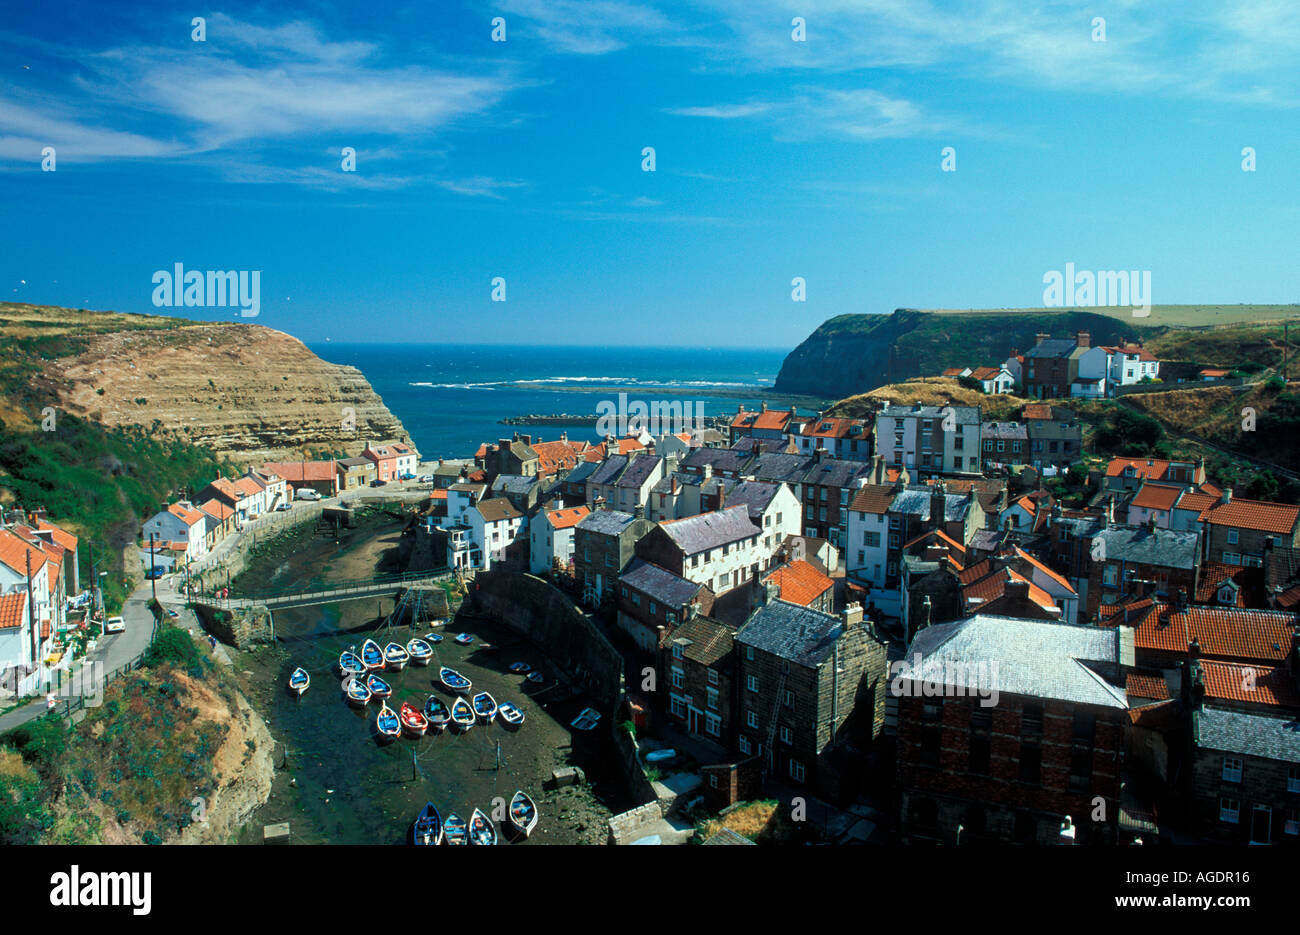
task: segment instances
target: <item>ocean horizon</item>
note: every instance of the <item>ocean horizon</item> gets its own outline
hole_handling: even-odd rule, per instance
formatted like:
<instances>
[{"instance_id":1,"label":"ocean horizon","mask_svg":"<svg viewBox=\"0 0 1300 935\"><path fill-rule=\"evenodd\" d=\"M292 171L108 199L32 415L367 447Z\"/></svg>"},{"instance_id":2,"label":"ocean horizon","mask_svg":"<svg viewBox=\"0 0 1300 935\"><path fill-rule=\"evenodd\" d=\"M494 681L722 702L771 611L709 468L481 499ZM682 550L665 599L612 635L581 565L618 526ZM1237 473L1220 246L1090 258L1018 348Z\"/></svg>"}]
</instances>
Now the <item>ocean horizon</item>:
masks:
<instances>
[{"instance_id":1,"label":"ocean horizon","mask_svg":"<svg viewBox=\"0 0 1300 935\"><path fill-rule=\"evenodd\" d=\"M566 432L570 438L597 440L594 427L579 425L516 426L499 424L501 419L533 414L595 414L602 402L617 402L618 389L636 390L628 399L692 403L708 417L736 410L736 406L757 407L771 391L787 349L555 346L467 344L447 345L344 343L330 341L307 345L325 361L357 367L396 418L402 422L424 459L472 457L478 446L518 432L550 440Z\"/></svg>"}]
</instances>

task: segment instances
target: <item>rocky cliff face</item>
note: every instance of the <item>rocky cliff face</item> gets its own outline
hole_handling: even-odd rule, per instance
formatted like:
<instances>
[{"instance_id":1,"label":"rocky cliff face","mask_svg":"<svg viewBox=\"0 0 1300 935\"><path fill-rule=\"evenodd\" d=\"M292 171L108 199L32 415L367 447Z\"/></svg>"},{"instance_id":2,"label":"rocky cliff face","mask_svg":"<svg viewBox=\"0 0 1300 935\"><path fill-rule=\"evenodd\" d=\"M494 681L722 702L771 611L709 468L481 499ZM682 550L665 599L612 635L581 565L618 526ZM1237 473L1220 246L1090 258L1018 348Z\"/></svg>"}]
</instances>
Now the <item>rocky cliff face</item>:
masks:
<instances>
[{"instance_id":1,"label":"rocky cliff face","mask_svg":"<svg viewBox=\"0 0 1300 935\"><path fill-rule=\"evenodd\" d=\"M334 452L359 453L367 440L409 440L405 430L356 368L324 362L291 335L253 324L202 324L167 330L129 330L86 336L84 351L45 362L41 380L58 408L113 426L139 425L173 433L243 463L256 464L266 460L290 460L314 453Z\"/></svg>"},{"instance_id":2,"label":"rocky cliff face","mask_svg":"<svg viewBox=\"0 0 1300 935\"><path fill-rule=\"evenodd\" d=\"M968 312L935 312L899 309L888 315L844 315L828 320L786 357L774 387L779 392L842 398L922 375L938 375L947 367L1001 364L1016 348L1022 353L1035 344L1035 335L1043 331L1055 337L1072 337L1079 331L1089 331L1093 345L1134 340L1150 332L1116 317L1091 312L1043 310Z\"/></svg>"}]
</instances>

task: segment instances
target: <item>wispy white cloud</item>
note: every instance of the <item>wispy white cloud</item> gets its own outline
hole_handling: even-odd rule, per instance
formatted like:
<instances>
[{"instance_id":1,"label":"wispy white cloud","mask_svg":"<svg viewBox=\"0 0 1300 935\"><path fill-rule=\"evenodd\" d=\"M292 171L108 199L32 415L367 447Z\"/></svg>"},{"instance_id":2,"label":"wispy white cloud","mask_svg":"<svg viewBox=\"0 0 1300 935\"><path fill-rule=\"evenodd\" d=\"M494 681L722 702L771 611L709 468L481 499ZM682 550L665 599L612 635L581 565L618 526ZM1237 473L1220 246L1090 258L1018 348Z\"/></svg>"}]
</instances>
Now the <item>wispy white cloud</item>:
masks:
<instances>
[{"instance_id":1,"label":"wispy white cloud","mask_svg":"<svg viewBox=\"0 0 1300 935\"><path fill-rule=\"evenodd\" d=\"M925 114L916 102L867 88L842 89L819 87L807 87L784 99L733 105L717 105L668 109L671 114L719 119L758 118L770 125L775 138L783 140L800 140L830 137L870 140L934 135L951 127L948 122Z\"/></svg>"},{"instance_id":2,"label":"wispy white cloud","mask_svg":"<svg viewBox=\"0 0 1300 935\"><path fill-rule=\"evenodd\" d=\"M507 17L507 42L511 35L510 17L514 16L525 20L525 34L529 29L548 46L557 52L579 55L604 55L650 39L663 40L681 28L676 22L660 13L652 6L619 0L503 0L498 4Z\"/></svg>"},{"instance_id":3,"label":"wispy white cloud","mask_svg":"<svg viewBox=\"0 0 1300 935\"><path fill-rule=\"evenodd\" d=\"M672 115L721 119L735 119L753 116L766 112L770 109L771 105L764 103L746 103L744 104L699 106L691 107L668 108L665 112Z\"/></svg>"},{"instance_id":4,"label":"wispy white cloud","mask_svg":"<svg viewBox=\"0 0 1300 935\"><path fill-rule=\"evenodd\" d=\"M469 178L459 179L439 179L436 184L445 189L459 194L476 197L484 197L496 199L505 199L505 191L526 187L526 182L516 180L498 179L485 176L474 176Z\"/></svg>"}]
</instances>

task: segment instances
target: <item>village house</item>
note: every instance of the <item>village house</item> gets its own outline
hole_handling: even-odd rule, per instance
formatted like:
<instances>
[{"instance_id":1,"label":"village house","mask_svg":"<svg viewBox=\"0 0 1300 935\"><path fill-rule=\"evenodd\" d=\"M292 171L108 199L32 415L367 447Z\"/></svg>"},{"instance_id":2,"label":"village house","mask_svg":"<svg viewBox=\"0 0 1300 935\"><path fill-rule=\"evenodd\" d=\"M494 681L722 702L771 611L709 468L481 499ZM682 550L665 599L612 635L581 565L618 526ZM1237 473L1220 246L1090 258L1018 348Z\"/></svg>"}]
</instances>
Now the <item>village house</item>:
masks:
<instances>
[{"instance_id":1,"label":"village house","mask_svg":"<svg viewBox=\"0 0 1300 935\"><path fill-rule=\"evenodd\" d=\"M798 434L804 421L803 417L797 416L794 410L769 410L765 401L758 412L746 411L743 404L737 407L737 412L730 423L728 444L733 444L740 438L755 438L785 441L787 435Z\"/></svg>"},{"instance_id":2,"label":"village house","mask_svg":"<svg viewBox=\"0 0 1300 935\"><path fill-rule=\"evenodd\" d=\"M964 375L979 383L983 392L988 395L997 395L1010 393L1016 381L1016 377L1004 366L983 366L974 369Z\"/></svg>"},{"instance_id":3,"label":"village house","mask_svg":"<svg viewBox=\"0 0 1300 935\"><path fill-rule=\"evenodd\" d=\"M636 555L680 576L710 587L718 597L754 579L766 568L771 557L771 550L764 550L761 544L762 530L751 521L746 505L738 505L720 510L656 524L636 546Z\"/></svg>"},{"instance_id":4,"label":"village house","mask_svg":"<svg viewBox=\"0 0 1300 935\"><path fill-rule=\"evenodd\" d=\"M643 515L651 495L651 490L663 478L666 466L671 470L663 458L644 452L635 452L628 455L614 455L607 459L602 468L592 475L588 483L589 505L594 508L600 505L636 515Z\"/></svg>"},{"instance_id":5,"label":"village house","mask_svg":"<svg viewBox=\"0 0 1300 935\"><path fill-rule=\"evenodd\" d=\"M1192 595L1196 594L1200 560L1199 533L1163 530L1149 524L1144 526L1108 524L1104 521L1085 535L1087 554L1086 571L1073 581L1084 602L1084 620L1091 620L1104 604L1117 604L1152 595L1167 597L1179 594Z\"/></svg>"},{"instance_id":6,"label":"village house","mask_svg":"<svg viewBox=\"0 0 1300 935\"><path fill-rule=\"evenodd\" d=\"M890 685L898 700L897 782L901 793L900 829L903 842L952 844L1113 842L1117 840L1128 706L1122 672L1132 664L1132 649L1120 630L977 614L958 622L927 627L916 635ZM1077 837L1063 842L1060 834L1067 815L1072 819Z\"/></svg>"},{"instance_id":7,"label":"village house","mask_svg":"<svg viewBox=\"0 0 1300 935\"><path fill-rule=\"evenodd\" d=\"M1106 493L1120 493L1138 490L1146 481L1151 481L1182 486L1196 486L1206 484L1205 462L1176 461L1149 459L1115 458L1108 463L1103 484Z\"/></svg>"},{"instance_id":8,"label":"village house","mask_svg":"<svg viewBox=\"0 0 1300 935\"><path fill-rule=\"evenodd\" d=\"M376 445L366 442L362 452L362 456L373 462L375 466L378 481L387 483L398 479L398 452L390 445L381 444Z\"/></svg>"},{"instance_id":9,"label":"village house","mask_svg":"<svg viewBox=\"0 0 1300 935\"><path fill-rule=\"evenodd\" d=\"M1023 409L1022 418L1027 430L1030 451L1029 462L1037 469L1041 469L1047 475L1067 469L1082 456L1082 427L1072 410L1045 404L1030 404Z\"/></svg>"},{"instance_id":10,"label":"village house","mask_svg":"<svg viewBox=\"0 0 1300 935\"><path fill-rule=\"evenodd\" d=\"M472 530L472 540L482 551L482 570L489 570L494 564L515 563L526 568L527 560L527 518L505 497L483 498L465 511L465 524ZM522 542L523 550L514 548L516 542Z\"/></svg>"},{"instance_id":11,"label":"village house","mask_svg":"<svg viewBox=\"0 0 1300 935\"><path fill-rule=\"evenodd\" d=\"M290 462L266 462L261 469L265 473L272 473L283 479L292 493L285 493L291 497L298 489L311 489L322 496L333 496L339 492L339 480L336 462L332 460L305 460ZM197 499L201 502L211 498L200 495ZM234 503L227 503L228 506L234 507Z\"/></svg>"},{"instance_id":12,"label":"village house","mask_svg":"<svg viewBox=\"0 0 1300 935\"><path fill-rule=\"evenodd\" d=\"M352 491L367 487L378 478L377 461L364 457L355 457L336 460L335 464L337 472L337 487L340 492Z\"/></svg>"},{"instance_id":13,"label":"village house","mask_svg":"<svg viewBox=\"0 0 1300 935\"><path fill-rule=\"evenodd\" d=\"M761 579L763 584L775 586L778 590L777 596L784 601L829 614L834 612L834 581L806 560L794 560L776 567Z\"/></svg>"},{"instance_id":14,"label":"village house","mask_svg":"<svg viewBox=\"0 0 1300 935\"><path fill-rule=\"evenodd\" d=\"M614 510L597 510L582 518L575 528L573 557L575 578L582 589L583 602L589 606L598 607L614 596L617 580L633 559L637 543L656 526L648 520Z\"/></svg>"},{"instance_id":15,"label":"village house","mask_svg":"<svg viewBox=\"0 0 1300 935\"><path fill-rule=\"evenodd\" d=\"M27 517L35 536L63 550L64 557L63 564L64 579L68 593L75 594L80 593L79 566L79 542L78 537L45 519L45 510L30 511Z\"/></svg>"},{"instance_id":16,"label":"village house","mask_svg":"<svg viewBox=\"0 0 1300 935\"><path fill-rule=\"evenodd\" d=\"M713 607L713 593L707 586L685 579L649 562L634 557L624 572L619 576L616 625L644 652L653 653L660 649L682 623L699 614L708 615Z\"/></svg>"},{"instance_id":17,"label":"village house","mask_svg":"<svg viewBox=\"0 0 1300 935\"><path fill-rule=\"evenodd\" d=\"M235 525L236 519L234 510L219 500L214 498L199 505L199 510L204 514L208 544L206 550L211 551L214 546L235 531Z\"/></svg>"},{"instance_id":18,"label":"village house","mask_svg":"<svg viewBox=\"0 0 1300 935\"><path fill-rule=\"evenodd\" d=\"M530 522L530 570L534 575L548 572L557 566L564 568L571 563L574 552L574 538L576 525L591 512L586 506L540 510Z\"/></svg>"},{"instance_id":19,"label":"village house","mask_svg":"<svg viewBox=\"0 0 1300 935\"><path fill-rule=\"evenodd\" d=\"M751 453L728 448L721 449L713 448L697 448L679 462L678 471L704 476L708 472L707 476L739 479L746 471L748 465L755 459Z\"/></svg>"},{"instance_id":20,"label":"village house","mask_svg":"<svg viewBox=\"0 0 1300 935\"><path fill-rule=\"evenodd\" d=\"M151 538L160 543L182 543L185 559L192 561L206 555L208 550L208 526L203 511L194 509L191 503L185 501L172 504L152 517L143 524L143 538L147 543Z\"/></svg>"},{"instance_id":21,"label":"village house","mask_svg":"<svg viewBox=\"0 0 1300 935\"><path fill-rule=\"evenodd\" d=\"M412 446L403 442L392 442L387 446L395 457L395 479L411 479L415 477L419 462L419 452Z\"/></svg>"},{"instance_id":22,"label":"village house","mask_svg":"<svg viewBox=\"0 0 1300 935\"><path fill-rule=\"evenodd\" d=\"M986 422L981 424L981 444L983 469L987 471L997 467L1026 464L1029 459L1029 442L1027 425L1016 422Z\"/></svg>"},{"instance_id":23,"label":"village house","mask_svg":"<svg viewBox=\"0 0 1300 935\"><path fill-rule=\"evenodd\" d=\"M1071 389L1078 376L1079 360L1091 348L1089 332L1078 332L1074 340L1051 338L1047 333L1038 333L1036 345L1024 354L1024 376L1023 383L1027 396L1043 399L1064 398L1071 396Z\"/></svg>"},{"instance_id":24,"label":"village house","mask_svg":"<svg viewBox=\"0 0 1300 935\"><path fill-rule=\"evenodd\" d=\"M719 491L714 509L730 506L743 505L747 508L750 520L764 531L760 546L768 556L785 541L787 536L800 534L799 502L787 484L751 480L742 481L726 492Z\"/></svg>"},{"instance_id":25,"label":"village house","mask_svg":"<svg viewBox=\"0 0 1300 935\"><path fill-rule=\"evenodd\" d=\"M798 433L791 435L800 454L813 455L820 449L825 449L830 456L839 459L853 461L870 461L873 453L870 424L864 419L828 417L819 412L816 417L805 422Z\"/></svg>"},{"instance_id":26,"label":"village house","mask_svg":"<svg viewBox=\"0 0 1300 935\"><path fill-rule=\"evenodd\" d=\"M834 459L819 451L799 481L798 487L802 492L802 531L805 536L826 539L837 548L844 548L848 539L849 505L852 497L861 484L872 477L874 469L872 462L850 461Z\"/></svg>"},{"instance_id":27,"label":"village house","mask_svg":"<svg viewBox=\"0 0 1300 935\"><path fill-rule=\"evenodd\" d=\"M870 585L874 589L886 589L891 579L889 568L889 509L899 490L893 486L867 484L857 490L850 505L848 537L845 549L846 574L853 580Z\"/></svg>"},{"instance_id":28,"label":"village house","mask_svg":"<svg viewBox=\"0 0 1300 935\"><path fill-rule=\"evenodd\" d=\"M521 514L531 515L540 500L542 492L542 484L538 476L499 474L493 481L490 488L490 497L506 497Z\"/></svg>"},{"instance_id":29,"label":"village house","mask_svg":"<svg viewBox=\"0 0 1300 935\"><path fill-rule=\"evenodd\" d=\"M1204 556L1207 560L1232 565L1263 567L1267 553L1275 547L1300 547L1300 506L1232 497L1231 490L1224 490L1218 500L1201 512L1200 521L1204 531Z\"/></svg>"},{"instance_id":30,"label":"village house","mask_svg":"<svg viewBox=\"0 0 1300 935\"><path fill-rule=\"evenodd\" d=\"M877 413L875 425L876 452L889 465L906 469L917 475L979 473L980 453L980 411L978 407L954 406L902 406L888 404Z\"/></svg>"},{"instance_id":31,"label":"village house","mask_svg":"<svg viewBox=\"0 0 1300 935\"><path fill-rule=\"evenodd\" d=\"M658 676L661 684L668 685L668 716L681 729L692 735L730 748L735 739L736 723L734 714L735 674L734 629L703 615L697 615L685 620L671 632L660 651Z\"/></svg>"},{"instance_id":32,"label":"village house","mask_svg":"<svg viewBox=\"0 0 1300 935\"><path fill-rule=\"evenodd\" d=\"M1138 345L1108 346L1102 349L1107 353L1107 381L1112 391L1109 395L1114 395L1113 387L1135 385L1146 379L1155 380L1159 375L1159 360L1149 351Z\"/></svg>"},{"instance_id":33,"label":"village house","mask_svg":"<svg viewBox=\"0 0 1300 935\"><path fill-rule=\"evenodd\" d=\"M742 754L762 755L766 774L779 781L807 787L817 794L836 799L856 792L851 758L840 755L847 745L864 750L884 729L887 671L886 646L863 617L862 606L854 604L837 616L775 598L757 609L735 635L737 662L737 747Z\"/></svg>"},{"instance_id":34,"label":"village house","mask_svg":"<svg viewBox=\"0 0 1300 935\"><path fill-rule=\"evenodd\" d=\"M562 433L559 440L548 442L539 439L530 445L537 457L537 476L544 478L552 478L562 476L584 462L584 454L590 446L586 441L570 441L566 433Z\"/></svg>"},{"instance_id":35,"label":"village house","mask_svg":"<svg viewBox=\"0 0 1300 935\"><path fill-rule=\"evenodd\" d=\"M39 645L33 640L27 589L23 588L0 594L0 697L26 694L33 687L29 681L36 668L36 660L40 658Z\"/></svg>"},{"instance_id":36,"label":"village house","mask_svg":"<svg viewBox=\"0 0 1300 935\"><path fill-rule=\"evenodd\" d=\"M656 522L680 518L720 509L730 492L744 482L733 479L712 476L711 465L706 464L702 475L678 471L673 471L654 485L647 498L645 515Z\"/></svg>"},{"instance_id":37,"label":"village house","mask_svg":"<svg viewBox=\"0 0 1300 935\"><path fill-rule=\"evenodd\" d=\"M9 634L17 629L17 638L11 635L4 642L6 655L0 658L0 668L5 670L5 686L19 695L35 690L34 676L44 658L47 645L55 629L66 622L66 597L61 560L52 549L48 552L9 528L0 528L0 596L22 593L25 599L17 602L11 596L5 604L5 617L11 624L3 629Z\"/></svg>"}]
</instances>

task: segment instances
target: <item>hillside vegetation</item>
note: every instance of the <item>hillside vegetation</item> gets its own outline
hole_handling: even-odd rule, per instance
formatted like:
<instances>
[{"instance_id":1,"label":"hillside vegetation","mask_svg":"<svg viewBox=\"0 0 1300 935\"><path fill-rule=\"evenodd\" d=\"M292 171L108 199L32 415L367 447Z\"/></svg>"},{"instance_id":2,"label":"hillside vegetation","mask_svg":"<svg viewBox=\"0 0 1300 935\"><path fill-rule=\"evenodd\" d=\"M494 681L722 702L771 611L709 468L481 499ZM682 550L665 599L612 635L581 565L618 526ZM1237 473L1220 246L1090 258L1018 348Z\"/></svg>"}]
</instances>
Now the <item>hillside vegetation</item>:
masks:
<instances>
[{"instance_id":1,"label":"hillside vegetation","mask_svg":"<svg viewBox=\"0 0 1300 935\"><path fill-rule=\"evenodd\" d=\"M979 406L984 421L1009 421L1017 418L1019 410L1030 400L1008 394L990 395L960 385L956 378L928 377L889 385L839 401L828 411L829 415L853 418L871 417L884 402L906 406L919 404L929 406Z\"/></svg>"}]
</instances>

